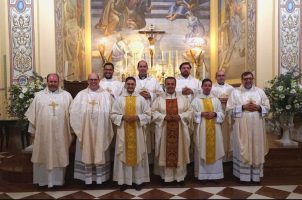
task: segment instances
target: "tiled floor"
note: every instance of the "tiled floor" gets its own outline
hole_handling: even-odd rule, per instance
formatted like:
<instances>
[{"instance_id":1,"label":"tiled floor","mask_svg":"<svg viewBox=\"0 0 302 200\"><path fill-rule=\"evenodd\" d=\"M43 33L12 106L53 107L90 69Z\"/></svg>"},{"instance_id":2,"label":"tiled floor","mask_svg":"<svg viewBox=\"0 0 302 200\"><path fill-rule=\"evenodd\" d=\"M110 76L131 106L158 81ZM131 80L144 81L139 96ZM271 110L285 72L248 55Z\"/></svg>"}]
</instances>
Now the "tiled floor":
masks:
<instances>
[{"instance_id":1,"label":"tiled floor","mask_svg":"<svg viewBox=\"0 0 302 200\"><path fill-rule=\"evenodd\" d=\"M48 191L38 192L29 192L7 193L0 193L0 199L302 199L302 185L282 185L278 186L244 186L222 187L207 187L185 188L143 188L140 192L132 189L128 189L123 192L118 190L101 189L95 190L60 191L56 191L52 189Z\"/></svg>"}]
</instances>

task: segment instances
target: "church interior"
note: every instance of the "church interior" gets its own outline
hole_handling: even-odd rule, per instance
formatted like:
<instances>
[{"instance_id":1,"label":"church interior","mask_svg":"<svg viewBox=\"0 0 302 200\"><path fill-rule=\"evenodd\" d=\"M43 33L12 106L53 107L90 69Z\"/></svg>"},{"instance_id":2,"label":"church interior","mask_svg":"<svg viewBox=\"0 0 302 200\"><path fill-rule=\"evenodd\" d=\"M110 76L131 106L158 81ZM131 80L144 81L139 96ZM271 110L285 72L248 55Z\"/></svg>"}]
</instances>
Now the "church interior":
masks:
<instances>
[{"instance_id":1,"label":"church interior","mask_svg":"<svg viewBox=\"0 0 302 200\"><path fill-rule=\"evenodd\" d=\"M66 172L65 184L54 188L40 187L33 184L33 166L31 160L31 153L27 148L33 141L25 128L20 127L18 113L12 114L13 107L24 114L32 98L25 95L31 83L35 83L37 77L44 81L49 73L57 73L60 78L60 86L71 93L73 97L81 90L87 88L87 75L93 71L103 77L103 64L111 61L114 65L114 79L124 81L126 77L137 75L137 62L144 59L148 64L148 75L155 78L163 87L165 78L171 76L176 77L180 75L179 65L184 61L192 64L191 75L200 80L208 78L215 82L216 71L221 70L225 72L226 82L237 88L241 83L241 74L247 70L254 74L256 86L263 89L271 87L271 80L290 71L302 74L302 1L298 0L126 0L0 0L0 92L0 156L0 199L96 199L203 199L207 198L254 199L270 198L277 199L302 199L302 108L294 110L291 128L285 130L280 123L269 117L265 120L269 151L265 157L264 176L260 182L241 182L232 175L232 162L223 163L224 178L218 182L214 181L201 182L194 178L194 164L190 162L184 183L164 183L160 177L152 174L153 166L150 166L150 183L143 184L143 189L139 191L131 189L120 191L118 185L111 180L99 185L95 184L87 185L73 178L73 169L75 153L75 141L71 144L69 162ZM27 98L22 105L10 106L14 97L14 86L19 86L24 89L19 95ZM283 139L287 130L289 134L288 143L277 142ZM301 88L302 78L297 84Z\"/></svg>"}]
</instances>

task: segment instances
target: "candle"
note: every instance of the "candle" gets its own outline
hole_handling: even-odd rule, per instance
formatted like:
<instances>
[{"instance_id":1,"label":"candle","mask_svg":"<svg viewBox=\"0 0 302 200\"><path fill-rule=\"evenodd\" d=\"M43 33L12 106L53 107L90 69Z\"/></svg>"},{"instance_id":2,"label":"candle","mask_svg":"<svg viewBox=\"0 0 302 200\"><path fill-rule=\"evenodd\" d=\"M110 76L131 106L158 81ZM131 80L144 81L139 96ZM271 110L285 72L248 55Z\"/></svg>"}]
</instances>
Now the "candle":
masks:
<instances>
[{"instance_id":1,"label":"candle","mask_svg":"<svg viewBox=\"0 0 302 200\"><path fill-rule=\"evenodd\" d=\"M69 66L68 67L68 62L66 59L64 67L64 80L66 78L67 81L68 72L68 68Z\"/></svg>"}]
</instances>

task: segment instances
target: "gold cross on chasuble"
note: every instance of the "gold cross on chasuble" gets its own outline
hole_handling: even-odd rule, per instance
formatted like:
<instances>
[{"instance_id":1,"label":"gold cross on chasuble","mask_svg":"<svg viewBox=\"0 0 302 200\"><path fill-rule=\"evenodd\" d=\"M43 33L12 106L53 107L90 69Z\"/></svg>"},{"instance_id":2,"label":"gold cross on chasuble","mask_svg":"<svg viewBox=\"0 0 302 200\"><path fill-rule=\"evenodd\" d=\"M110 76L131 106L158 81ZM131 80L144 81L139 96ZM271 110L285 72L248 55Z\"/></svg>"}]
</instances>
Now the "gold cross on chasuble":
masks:
<instances>
[{"instance_id":1,"label":"gold cross on chasuble","mask_svg":"<svg viewBox=\"0 0 302 200\"><path fill-rule=\"evenodd\" d=\"M125 139L126 159L126 165L133 166L135 166L137 163L137 143L136 130L136 126L137 122L127 122L125 121L124 125ZM136 97L134 96L129 96L125 97L125 115L136 115Z\"/></svg>"},{"instance_id":2,"label":"gold cross on chasuble","mask_svg":"<svg viewBox=\"0 0 302 200\"><path fill-rule=\"evenodd\" d=\"M177 121L167 121L166 140L166 167L177 167L178 157L178 150L179 130L179 122ZM166 114L169 115L178 115L178 108L177 99L166 99Z\"/></svg>"},{"instance_id":3,"label":"gold cross on chasuble","mask_svg":"<svg viewBox=\"0 0 302 200\"><path fill-rule=\"evenodd\" d=\"M206 127L205 126L206 136L206 164L213 164L216 160L216 136L215 123L215 119L205 119L205 123ZM214 112L214 108L212 103L212 99L210 98L205 98L207 99L202 99L201 102L202 103L204 108L204 112Z\"/></svg>"},{"instance_id":4,"label":"gold cross on chasuble","mask_svg":"<svg viewBox=\"0 0 302 200\"><path fill-rule=\"evenodd\" d=\"M93 114L94 110L94 106L99 103L97 103L94 99L88 103L91 105L92 105L92 109L91 116Z\"/></svg>"},{"instance_id":5,"label":"gold cross on chasuble","mask_svg":"<svg viewBox=\"0 0 302 200\"><path fill-rule=\"evenodd\" d=\"M58 104L53 101L52 102L52 103L48 105L51 107L52 107L53 115L54 117L55 115L55 108L60 105Z\"/></svg>"}]
</instances>

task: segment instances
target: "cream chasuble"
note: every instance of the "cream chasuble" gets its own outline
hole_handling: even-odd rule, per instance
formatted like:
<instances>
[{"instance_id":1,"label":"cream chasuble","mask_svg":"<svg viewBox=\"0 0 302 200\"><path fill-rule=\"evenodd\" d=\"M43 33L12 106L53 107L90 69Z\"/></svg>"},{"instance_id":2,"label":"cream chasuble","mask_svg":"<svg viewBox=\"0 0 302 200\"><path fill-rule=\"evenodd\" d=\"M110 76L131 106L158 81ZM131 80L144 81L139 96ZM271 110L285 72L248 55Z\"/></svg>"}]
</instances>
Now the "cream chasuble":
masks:
<instances>
[{"instance_id":1,"label":"cream chasuble","mask_svg":"<svg viewBox=\"0 0 302 200\"><path fill-rule=\"evenodd\" d=\"M146 142L146 135L144 127L146 125L150 122L151 118L151 112L150 108L143 97L135 93L131 95L124 91L122 96L118 97L114 103L112 108L111 117L112 122L117 126L117 130L115 150L114 165L113 180L118 182L119 185L125 184L132 185L132 183L139 184L150 181L149 173L149 169L148 156ZM125 114L138 115L139 121L132 123L128 123L121 119Z\"/></svg>"},{"instance_id":2,"label":"cream chasuble","mask_svg":"<svg viewBox=\"0 0 302 200\"><path fill-rule=\"evenodd\" d=\"M60 185L64 184L65 172L64 168L69 164L69 147L72 140L69 123L69 107L73 97L67 92L60 89L54 92L49 91L47 88L35 94L35 98L26 112L25 115L28 119L30 123L29 132L35 135L35 138L33 144L33 149L31 161L34 163L33 180L41 186L46 185L51 188L54 185Z\"/></svg>"},{"instance_id":3,"label":"cream chasuble","mask_svg":"<svg viewBox=\"0 0 302 200\"><path fill-rule=\"evenodd\" d=\"M155 123L155 156L154 173L160 175L166 182L175 181L183 181L187 173L186 166L190 161L189 154L190 142L190 138L189 129L193 130L193 113L192 109L190 105L190 101L185 97L181 95L177 95L174 93L173 95L165 94L157 98L154 102L152 106L152 116ZM177 99L177 108L178 114L181 119L178 123L179 128L178 137L178 141L177 160L176 167L167 167L167 136L167 123L164 119L166 115L167 111L167 107L166 102L167 99Z\"/></svg>"},{"instance_id":4,"label":"cream chasuble","mask_svg":"<svg viewBox=\"0 0 302 200\"><path fill-rule=\"evenodd\" d=\"M82 161L86 164L103 164L106 162L105 157L105 152L109 146L111 142L113 136L113 132L112 125L110 121L110 111L112 100L112 98L108 92L100 89L96 91L92 91L88 88L79 92L73 101L70 110L70 122L73 129L81 145L81 149L83 152L82 157Z\"/></svg>"}]
</instances>

